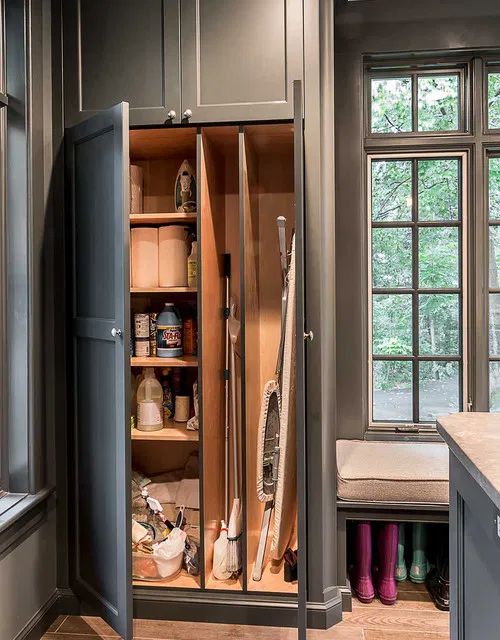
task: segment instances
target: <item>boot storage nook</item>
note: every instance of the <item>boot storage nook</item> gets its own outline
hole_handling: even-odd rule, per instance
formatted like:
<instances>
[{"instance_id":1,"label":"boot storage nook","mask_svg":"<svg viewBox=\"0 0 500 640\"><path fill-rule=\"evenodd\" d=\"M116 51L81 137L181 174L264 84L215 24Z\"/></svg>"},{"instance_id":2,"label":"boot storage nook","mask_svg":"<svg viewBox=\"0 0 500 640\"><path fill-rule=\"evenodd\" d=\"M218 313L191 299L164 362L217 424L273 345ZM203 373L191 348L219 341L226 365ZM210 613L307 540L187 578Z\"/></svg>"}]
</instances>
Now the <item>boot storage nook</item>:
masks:
<instances>
[{"instance_id":1,"label":"boot storage nook","mask_svg":"<svg viewBox=\"0 0 500 640\"><path fill-rule=\"evenodd\" d=\"M263 612L275 611L269 624L294 624L297 601L297 551L296 346L295 248L296 208L296 132L292 123L227 126L128 129L127 105L123 103L73 128L68 135L73 258L73 326L75 501L74 559L75 587L81 597L98 604L106 617L125 636L133 592L135 616L229 621L242 619L234 605L249 606L261 624ZM157 338L139 332L150 313L157 314ZM197 271L189 264L189 283L183 271L196 239ZM160 341L179 340L178 330L188 322L189 334L173 349ZM263 436L261 406L268 390L267 438ZM163 358L165 345L175 355ZM181 164L185 174L177 180Z\"/></svg>"}]
</instances>

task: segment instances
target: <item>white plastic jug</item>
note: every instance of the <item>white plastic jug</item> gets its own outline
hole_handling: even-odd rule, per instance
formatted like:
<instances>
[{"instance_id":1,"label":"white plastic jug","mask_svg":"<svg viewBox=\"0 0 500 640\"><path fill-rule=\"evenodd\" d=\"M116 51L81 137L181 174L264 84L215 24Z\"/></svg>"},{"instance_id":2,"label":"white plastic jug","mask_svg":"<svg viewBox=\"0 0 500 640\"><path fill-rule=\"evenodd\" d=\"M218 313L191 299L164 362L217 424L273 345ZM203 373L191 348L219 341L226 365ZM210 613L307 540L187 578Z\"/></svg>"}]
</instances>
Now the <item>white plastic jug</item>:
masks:
<instances>
[{"instance_id":1,"label":"white plastic jug","mask_svg":"<svg viewBox=\"0 0 500 640\"><path fill-rule=\"evenodd\" d=\"M164 226L159 228L159 287L186 287L188 283L187 262L188 253L187 238L188 232L186 227L175 225Z\"/></svg>"},{"instance_id":2,"label":"white plastic jug","mask_svg":"<svg viewBox=\"0 0 500 640\"><path fill-rule=\"evenodd\" d=\"M163 429L163 390L161 384L156 378L153 368L144 368L144 378L140 384L137 391L137 429L143 431L154 431Z\"/></svg>"}]
</instances>

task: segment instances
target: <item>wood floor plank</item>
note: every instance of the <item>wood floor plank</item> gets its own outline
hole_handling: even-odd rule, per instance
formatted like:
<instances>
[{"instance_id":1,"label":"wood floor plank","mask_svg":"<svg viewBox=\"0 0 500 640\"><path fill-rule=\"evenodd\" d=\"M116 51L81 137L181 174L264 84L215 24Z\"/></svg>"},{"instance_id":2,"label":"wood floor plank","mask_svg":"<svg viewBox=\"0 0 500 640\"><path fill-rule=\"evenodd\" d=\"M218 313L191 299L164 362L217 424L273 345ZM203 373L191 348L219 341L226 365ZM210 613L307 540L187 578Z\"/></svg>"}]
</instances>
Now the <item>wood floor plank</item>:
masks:
<instances>
[{"instance_id":1,"label":"wood floor plank","mask_svg":"<svg viewBox=\"0 0 500 640\"><path fill-rule=\"evenodd\" d=\"M449 614L437 610L432 611L413 609L415 610L392 607L379 608L369 606L365 608L357 607L351 612L344 615L344 624L356 627L360 627L365 631L370 629L381 630L392 630L448 633L449 627Z\"/></svg>"},{"instance_id":2,"label":"wood floor plank","mask_svg":"<svg viewBox=\"0 0 500 640\"><path fill-rule=\"evenodd\" d=\"M59 615L50 626L47 631L48 632L57 632L60 627L66 618L68 616L64 615Z\"/></svg>"},{"instance_id":3,"label":"wood floor plank","mask_svg":"<svg viewBox=\"0 0 500 640\"><path fill-rule=\"evenodd\" d=\"M101 618L86 616L67 616L60 626L57 632L61 634L69 634L84 635L98 637L110 637L119 638L119 635L106 623Z\"/></svg>"},{"instance_id":4,"label":"wood floor plank","mask_svg":"<svg viewBox=\"0 0 500 640\"><path fill-rule=\"evenodd\" d=\"M117 636L112 636L81 634L68 634L59 632L53 633L48 631L40 640L89 640L93 639L104 640L115 640Z\"/></svg>"},{"instance_id":5,"label":"wood floor plank","mask_svg":"<svg viewBox=\"0 0 500 640\"><path fill-rule=\"evenodd\" d=\"M449 633L439 633L411 631L407 632L398 630L393 631L366 630L364 633L364 640L449 640Z\"/></svg>"}]
</instances>

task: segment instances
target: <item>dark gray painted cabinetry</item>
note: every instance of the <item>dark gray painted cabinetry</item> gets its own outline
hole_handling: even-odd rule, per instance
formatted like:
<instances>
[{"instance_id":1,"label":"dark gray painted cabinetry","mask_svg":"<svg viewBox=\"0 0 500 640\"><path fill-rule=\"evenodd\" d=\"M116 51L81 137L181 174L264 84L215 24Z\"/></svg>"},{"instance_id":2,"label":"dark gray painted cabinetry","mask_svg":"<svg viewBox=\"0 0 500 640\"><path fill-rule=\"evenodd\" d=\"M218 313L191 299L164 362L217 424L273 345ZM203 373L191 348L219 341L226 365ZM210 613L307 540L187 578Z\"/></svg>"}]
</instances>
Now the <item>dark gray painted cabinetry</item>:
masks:
<instances>
[{"instance_id":1,"label":"dark gray painted cabinetry","mask_svg":"<svg viewBox=\"0 0 500 640\"><path fill-rule=\"evenodd\" d=\"M174 110L178 116L180 99L179 92L179 19L178 0L68 0L63 3L64 35L64 62L65 126L71 126L123 100L130 103L130 118L132 124L162 124L169 121L169 111Z\"/></svg>"},{"instance_id":2,"label":"dark gray painted cabinetry","mask_svg":"<svg viewBox=\"0 0 500 640\"><path fill-rule=\"evenodd\" d=\"M181 3L182 93L182 113L192 112L191 120L199 122L284 119L293 117L293 80L302 78L302 0L186 0Z\"/></svg>"},{"instance_id":3,"label":"dark gray painted cabinetry","mask_svg":"<svg viewBox=\"0 0 500 640\"><path fill-rule=\"evenodd\" d=\"M303 25L302 0L146 0L68 0L63 3L64 21L64 38L65 124L70 127L93 114L123 100L130 102L130 120L132 125L190 122L217 122L287 119L293 118L293 81L302 77Z\"/></svg>"}]
</instances>

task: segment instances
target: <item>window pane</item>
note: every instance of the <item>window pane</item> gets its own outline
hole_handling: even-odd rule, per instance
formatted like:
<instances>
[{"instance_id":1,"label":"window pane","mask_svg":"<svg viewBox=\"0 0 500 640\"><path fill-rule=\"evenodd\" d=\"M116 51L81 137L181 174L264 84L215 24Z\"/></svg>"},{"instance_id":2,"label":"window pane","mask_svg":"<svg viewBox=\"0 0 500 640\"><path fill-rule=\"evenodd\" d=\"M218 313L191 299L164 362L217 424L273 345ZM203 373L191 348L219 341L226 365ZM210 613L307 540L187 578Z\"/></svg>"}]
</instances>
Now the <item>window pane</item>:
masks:
<instances>
[{"instance_id":1,"label":"window pane","mask_svg":"<svg viewBox=\"0 0 500 640\"><path fill-rule=\"evenodd\" d=\"M489 384L490 410L492 412L500 412L500 362L494 361L496 362L490 362L489 373Z\"/></svg>"},{"instance_id":2,"label":"window pane","mask_svg":"<svg viewBox=\"0 0 500 640\"><path fill-rule=\"evenodd\" d=\"M490 355L500 356L500 294L489 294L489 349Z\"/></svg>"},{"instance_id":3,"label":"window pane","mask_svg":"<svg viewBox=\"0 0 500 640\"><path fill-rule=\"evenodd\" d=\"M404 78L371 79L371 133L389 133L412 132L412 81L410 77Z\"/></svg>"},{"instance_id":4,"label":"window pane","mask_svg":"<svg viewBox=\"0 0 500 640\"><path fill-rule=\"evenodd\" d=\"M392 229L380 228L373 228L372 233L372 280L374 288L412 287L412 239L411 229L405 228Z\"/></svg>"},{"instance_id":5,"label":"window pane","mask_svg":"<svg viewBox=\"0 0 500 640\"><path fill-rule=\"evenodd\" d=\"M458 294L424 294L419 296L419 341L420 355L459 355L459 299Z\"/></svg>"},{"instance_id":6,"label":"window pane","mask_svg":"<svg viewBox=\"0 0 500 640\"><path fill-rule=\"evenodd\" d=\"M418 214L419 220L427 221L444 220L457 220L459 216L459 159L427 159L418 161Z\"/></svg>"},{"instance_id":7,"label":"window pane","mask_svg":"<svg viewBox=\"0 0 500 640\"><path fill-rule=\"evenodd\" d=\"M449 227L434 228L428 227L419 228L419 288L457 288L459 284L459 234L457 228Z\"/></svg>"},{"instance_id":8,"label":"window pane","mask_svg":"<svg viewBox=\"0 0 500 640\"><path fill-rule=\"evenodd\" d=\"M491 220L500 220L500 158L489 158L489 216Z\"/></svg>"},{"instance_id":9,"label":"window pane","mask_svg":"<svg viewBox=\"0 0 500 640\"><path fill-rule=\"evenodd\" d=\"M449 131L458 130L459 126L459 75L440 76L429 75L418 77L418 131Z\"/></svg>"},{"instance_id":10,"label":"window pane","mask_svg":"<svg viewBox=\"0 0 500 640\"><path fill-rule=\"evenodd\" d=\"M412 363L405 361L374 361L373 366L373 419L377 421L412 421Z\"/></svg>"},{"instance_id":11,"label":"window pane","mask_svg":"<svg viewBox=\"0 0 500 640\"><path fill-rule=\"evenodd\" d=\"M420 421L427 422L435 421L437 417L459 411L460 407L459 394L460 381L459 378L459 362L419 362L419 414Z\"/></svg>"},{"instance_id":12,"label":"window pane","mask_svg":"<svg viewBox=\"0 0 500 640\"><path fill-rule=\"evenodd\" d=\"M372 221L394 221L411 220L412 214L412 162L396 160L374 160L372 166Z\"/></svg>"},{"instance_id":13,"label":"window pane","mask_svg":"<svg viewBox=\"0 0 500 640\"><path fill-rule=\"evenodd\" d=\"M488 76L488 127L491 129L496 129L500 128L500 73L490 73Z\"/></svg>"},{"instance_id":14,"label":"window pane","mask_svg":"<svg viewBox=\"0 0 500 640\"><path fill-rule=\"evenodd\" d=\"M495 289L500 287L500 227L496 226L489 226L489 287Z\"/></svg>"},{"instance_id":15,"label":"window pane","mask_svg":"<svg viewBox=\"0 0 500 640\"><path fill-rule=\"evenodd\" d=\"M373 298L372 320L373 324L373 354L382 355L408 355L412 353L412 299L410 294L396 294L392 295L376 294Z\"/></svg>"}]
</instances>

